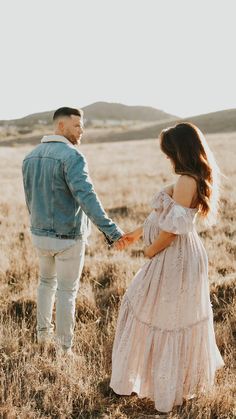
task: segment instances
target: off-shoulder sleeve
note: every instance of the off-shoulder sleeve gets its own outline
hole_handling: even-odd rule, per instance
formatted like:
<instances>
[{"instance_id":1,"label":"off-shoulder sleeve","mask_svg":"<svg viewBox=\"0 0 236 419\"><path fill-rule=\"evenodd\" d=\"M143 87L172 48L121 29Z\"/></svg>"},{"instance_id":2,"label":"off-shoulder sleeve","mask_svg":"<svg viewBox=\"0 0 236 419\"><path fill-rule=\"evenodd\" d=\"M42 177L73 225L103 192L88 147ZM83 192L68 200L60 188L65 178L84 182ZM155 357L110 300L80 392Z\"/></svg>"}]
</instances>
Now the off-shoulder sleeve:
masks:
<instances>
[{"instance_id":1,"label":"off-shoulder sleeve","mask_svg":"<svg viewBox=\"0 0 236 419\"><path fill-rule=\"evenodd\" d=\"M154 209L157 209L161 207L162 205L162 197L163 193L162 192L164 191L160 191L160 192L155 193L150 201L150 207Z\"/></svg>"},{"instance_id":2,"label":"off-shoulder sleeve","mask_svg":"<svg viewBox=\"0 0 236 419\"><path fill-rule=\"evenodd\" d=\"M163 205L162 210L159 216L159 228L164 231L170 232L176 234L186 234L194 230L194 224L196 216L196 210L189 208L185 208L177 203L170 197L163 200Z\"/></svg>"}]
</instances>

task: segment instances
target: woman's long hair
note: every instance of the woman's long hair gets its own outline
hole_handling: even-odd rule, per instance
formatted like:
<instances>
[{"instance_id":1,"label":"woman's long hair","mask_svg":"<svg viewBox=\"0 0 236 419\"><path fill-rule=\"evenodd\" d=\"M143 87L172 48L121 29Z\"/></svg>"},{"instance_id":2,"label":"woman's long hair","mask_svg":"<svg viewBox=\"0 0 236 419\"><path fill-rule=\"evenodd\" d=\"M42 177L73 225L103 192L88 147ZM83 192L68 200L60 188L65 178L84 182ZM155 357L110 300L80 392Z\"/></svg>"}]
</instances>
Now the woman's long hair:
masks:
<instances>
[{"instance_id":1,"label":"woman's long hair","mask_svg":"<svg viewBox=\"0 0 236 419\"><path fill-rule=\"evenodd\" d=\"M197 184L198 202L199 213L209 225L215 223L218 208L219 190L219 178L220 170L202 132L193 123L183 122L184 123L179 123L175 126L163 130L160 135L160 143L161 149L173 162L175 173L181 175L189 175L196 179Z\"/></svg>"}]
</instances>

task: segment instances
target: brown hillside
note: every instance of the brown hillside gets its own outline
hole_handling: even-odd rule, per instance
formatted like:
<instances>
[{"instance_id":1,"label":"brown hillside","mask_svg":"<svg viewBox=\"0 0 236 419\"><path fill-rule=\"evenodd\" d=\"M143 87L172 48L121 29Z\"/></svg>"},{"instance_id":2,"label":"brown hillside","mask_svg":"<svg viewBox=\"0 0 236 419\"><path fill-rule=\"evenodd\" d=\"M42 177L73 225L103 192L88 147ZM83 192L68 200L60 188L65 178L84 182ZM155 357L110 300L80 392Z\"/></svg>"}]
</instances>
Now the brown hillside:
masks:
<instances>
[{"instance_id":1,"label":"brown hillside","mask_svg":"<svg viewBox=\"0 0 236 419\"><path fill-rule=\"evenodd\" d=\"M177 117L166 113L162 111L151 107L143 106L130 106L117 103L97 102L83 108L84 113L86 120L115 120L152 121L157 121L165 120L171 118L175 118ZM40 124L45 125L51 125L54 111L53 109L52 111L42 112L29 115L19 119L8 120L4 120L0 121L0 125L14 125L18 127L27 127L31 128L36 125Z\"/></svg>"},{"instance_id":2,"label":"brown hillside","mask_svg":"<svg viewBox=\"0 0 236 419\"><path fill-rule=\"evenodd\" d=\"M108 138L105 136L98 141L120 141L140 139L151 138L157 138L162 129L163 129L176 124L181 121L186 121L191 122L195 124L205 133L211 133L232 132L236 131L236 109L230 109L212 113L200 115L182 119L170 119L166 121L160 123L154 124L153 123L141 129L130 129L123 132L114 134Z\"/></svg>"}]
</instances>

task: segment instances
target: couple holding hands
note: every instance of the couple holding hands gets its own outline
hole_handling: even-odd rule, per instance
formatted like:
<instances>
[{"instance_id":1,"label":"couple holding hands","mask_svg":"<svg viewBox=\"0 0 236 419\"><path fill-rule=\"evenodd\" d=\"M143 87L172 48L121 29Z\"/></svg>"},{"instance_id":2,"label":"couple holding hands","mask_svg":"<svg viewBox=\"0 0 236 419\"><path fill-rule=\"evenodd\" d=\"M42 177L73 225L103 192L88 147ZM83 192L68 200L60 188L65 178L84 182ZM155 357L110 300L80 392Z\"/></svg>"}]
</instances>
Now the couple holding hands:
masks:
<instances>
[{"instance_id":1,"label":"couple holding hands","mask_svg":"<svg viewBox=\"0 0 236 419\"><path fill-rule=\"evenodd\" d=\"M138 271L124 294L120 308L112 354L112 370L110 386L117 394L129 395L134 391L140 397L147 397L153 400L158 411L166 412L200 392L207 391L214 383L215 371L224 365L215 340L212 310L209 291L207 254L195 228L196 217L200 217L208 224L215 223L217 214L219 169L202 132L193 124L183 122L162 131L159 138L161 151L170 161L171 170L179 176L176 183L156 192L153 184L154 194L150 201L151 211L140 227L126 234L108 217L93 187L85 157L78 149L83 132L83 112L79 109L64 107L54 113L54 134L43 137L41 141L24 159L22 169L26 202L30 217L32 240L39 258L39 282L37 290L37 331L38 343L54 339L52 316L54 301L56 296L56 341L61 351L66 354L73 354L72 349L75 320L75 303L84 262L85 248L90 229L90 220L103 233L108 244L121 251L142 237L144 242L144 256L148 259Z\"/></svg>"}]
</instances>

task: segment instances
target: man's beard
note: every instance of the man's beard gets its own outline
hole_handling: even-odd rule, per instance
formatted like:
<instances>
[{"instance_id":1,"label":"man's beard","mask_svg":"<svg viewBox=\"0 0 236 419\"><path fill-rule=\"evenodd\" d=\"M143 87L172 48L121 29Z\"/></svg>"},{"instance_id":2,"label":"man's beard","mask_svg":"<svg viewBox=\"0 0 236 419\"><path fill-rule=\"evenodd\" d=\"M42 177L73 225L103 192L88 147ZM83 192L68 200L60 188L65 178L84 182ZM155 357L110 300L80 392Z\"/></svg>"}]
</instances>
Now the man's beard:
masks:
<instances>
[{"instance_id":1,"label":"man's beard","mask_svg":"<svg viewBox=\"0 0 236 419\"><path fill-rule=\"evenodd\" d=\"M79 138L71 137L70 138L71 143L74 145L79 145L81 142L81 135Z\"/></svg>"},{"instance_id":2,"label":"man's beard","mask_svg":"<svg viewBox=\"0 0 236 419\"><path fill-rule=\"evenodd\" d=\"M79 137L79 138L75 140L77 142L75 144L79 145L81 142L81 138L82 136Z\"/></svg>"}]
</instances>

